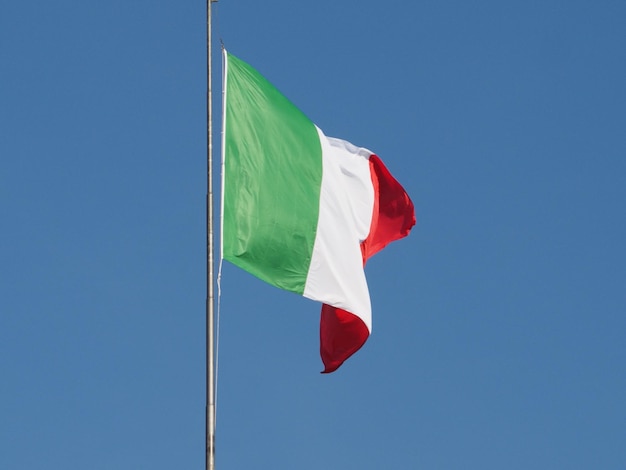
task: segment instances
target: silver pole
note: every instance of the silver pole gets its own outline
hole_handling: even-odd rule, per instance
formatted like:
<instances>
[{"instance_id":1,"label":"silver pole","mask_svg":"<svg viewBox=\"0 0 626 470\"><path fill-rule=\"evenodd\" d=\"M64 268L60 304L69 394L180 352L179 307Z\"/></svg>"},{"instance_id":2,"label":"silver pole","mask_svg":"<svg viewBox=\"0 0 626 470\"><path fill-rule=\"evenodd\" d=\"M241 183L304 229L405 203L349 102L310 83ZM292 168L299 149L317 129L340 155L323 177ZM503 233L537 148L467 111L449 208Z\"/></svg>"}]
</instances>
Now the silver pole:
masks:
<instances>
[{"instance_id":1,"label":"silver pole","mask_svg":"<svg viewBox=\"0 0 626 470\"><path fill-rule=\"evenodd\" d=\"M214 240L213 229L213 184L212 157L213 149L212 140L213 136L212 113L212 71L211 38L212 34L211 25L211 5L215 0L207 0L207 134L207 196L206 207L207 229L207 289L206 312L206 402L206 449L205 466L206 470L215 470L215 388L214 337L214 273L213 244Z\"/></svg>"}]
</instances>

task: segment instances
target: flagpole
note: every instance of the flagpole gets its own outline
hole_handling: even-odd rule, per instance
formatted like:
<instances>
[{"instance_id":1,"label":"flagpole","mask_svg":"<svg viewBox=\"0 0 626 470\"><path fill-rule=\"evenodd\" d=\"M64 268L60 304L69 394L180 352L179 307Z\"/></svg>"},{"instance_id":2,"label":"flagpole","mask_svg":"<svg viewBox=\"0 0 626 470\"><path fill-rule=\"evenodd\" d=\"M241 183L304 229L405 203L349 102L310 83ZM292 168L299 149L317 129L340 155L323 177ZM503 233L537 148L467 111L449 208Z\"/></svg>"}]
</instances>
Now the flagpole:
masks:
<instances>
[{"instance_id":1,"label":"flagpole","mask_svg":"<svg viewBox=\"0 0 626 470\"><path fill-rule=\"evenodd\" d=\"M207 288L206 311L206 402L205 414L206 426L205 435L206 441L205 470L215 470L215 380L214 347L214 267L213 246L214 242L213 227L213 184L212 157L213 149L212 140L213 136L212 111L212 71L211 38L212 34L211 25L211 5L215 0L207 0L206 8L207 18L207 142L207 196L206 207L207 229Z\"/></svg>"}]
</instances>

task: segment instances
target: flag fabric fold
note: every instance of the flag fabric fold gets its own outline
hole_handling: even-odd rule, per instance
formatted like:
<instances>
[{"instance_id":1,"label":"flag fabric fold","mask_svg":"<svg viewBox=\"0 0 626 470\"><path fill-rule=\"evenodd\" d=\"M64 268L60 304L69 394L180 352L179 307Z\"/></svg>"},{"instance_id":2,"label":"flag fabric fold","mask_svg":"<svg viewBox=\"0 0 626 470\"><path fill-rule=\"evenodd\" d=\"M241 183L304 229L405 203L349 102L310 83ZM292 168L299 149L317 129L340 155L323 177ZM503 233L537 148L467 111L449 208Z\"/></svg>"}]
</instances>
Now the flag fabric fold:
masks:
<instances>
[{"instance_id":1,"label":"flag fabric fold","mask_svg":"<svg viewBox=\"0 0 626 470\"><path fill-rule=\"evenodd\" d=\"M223 138L222 257L228 261L275 286L323 303L320 325L320 351L326 372L334 371L366 342L372 327L370 298L363 268L367 259L391 242L407 235L415 222L413 204L401 185L394 179L377 156L344 140L328 137L256 70L224 50L225 82Z\"/></svg>"}]
</instances>

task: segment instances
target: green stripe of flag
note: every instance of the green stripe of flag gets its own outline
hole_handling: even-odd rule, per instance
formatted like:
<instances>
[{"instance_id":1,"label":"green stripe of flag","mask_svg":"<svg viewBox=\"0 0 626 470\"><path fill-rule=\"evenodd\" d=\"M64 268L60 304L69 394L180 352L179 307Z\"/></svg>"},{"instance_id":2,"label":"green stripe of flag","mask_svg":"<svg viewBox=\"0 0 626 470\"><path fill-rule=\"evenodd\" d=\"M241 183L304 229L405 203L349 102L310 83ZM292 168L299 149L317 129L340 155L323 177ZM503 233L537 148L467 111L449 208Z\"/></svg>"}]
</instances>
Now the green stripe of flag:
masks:
<instances>
[{"instance_id":1,"label":"green stripe of flag","mask_svg":"<svg viewBox=\"0 0 626 470\"><path fill-rule=\"evenodd\" d=\"M232 55L227 53L226 103L225 110L225 167L223 233L223 257L272 285L302 294L304 289L317 229L322 171L321 148L317 131L313 123L273 86L252 67Z\"/></svg>"}]
</instances>

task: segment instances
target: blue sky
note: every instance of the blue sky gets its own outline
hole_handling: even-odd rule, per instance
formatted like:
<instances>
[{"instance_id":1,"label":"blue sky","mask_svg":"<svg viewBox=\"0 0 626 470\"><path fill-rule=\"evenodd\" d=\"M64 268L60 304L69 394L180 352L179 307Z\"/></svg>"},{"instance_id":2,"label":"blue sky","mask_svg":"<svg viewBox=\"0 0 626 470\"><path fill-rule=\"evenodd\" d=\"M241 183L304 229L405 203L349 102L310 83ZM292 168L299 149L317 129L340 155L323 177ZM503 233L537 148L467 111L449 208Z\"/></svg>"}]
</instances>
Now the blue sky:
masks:
<instances>
[{"instance_id":1,"label":"blue sky","mask_svg":"<svg viewBox=\"0 0 626 470\"><path fill-rule=\"evenodd\" d=\"M221 0L215 7L216 113L220 109L219 40L233 53L256 67L328 134L374 150L409 192L419 220L410 237L387 247L367 264L374 316L373 333L364 348L332 375L322 375L318 349L319 304L273 288L226 263L223 272L217 423L217 469L330 469L626 469L626 210L626 3L615 1L469 2L457 1L259 2ZM205 6L201 1L4 2L0 12L0 469L139 469L204 468L205 146Z\"/></svg>"}]
</instances>

